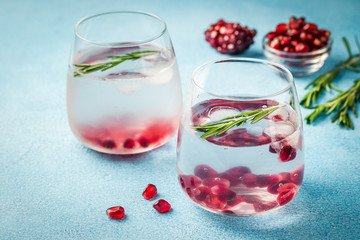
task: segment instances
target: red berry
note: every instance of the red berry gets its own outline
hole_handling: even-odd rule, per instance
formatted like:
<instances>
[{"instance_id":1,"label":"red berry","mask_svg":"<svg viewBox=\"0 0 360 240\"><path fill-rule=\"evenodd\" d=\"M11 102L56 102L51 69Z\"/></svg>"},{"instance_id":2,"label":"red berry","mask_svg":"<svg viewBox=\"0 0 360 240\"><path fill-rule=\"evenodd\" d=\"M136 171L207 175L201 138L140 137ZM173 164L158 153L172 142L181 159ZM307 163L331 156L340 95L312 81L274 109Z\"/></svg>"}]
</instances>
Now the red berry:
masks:
<instances>
[{"instance_id":1,"label":"red berry","mask_svg":"<svg viewBox=\"0 0 360 240\"><path fill-rule=\"evenodd\" d=\"M228 23L223 20L219 20L218 22L210 26L205 32L205 39L209 42L211 46L217 49L220 53L227 54L236 54L241 53L247 49L248 49L251 44L253 44L253 39L256 34L256 30L251 30L246 27L242 27L240 24L234 23Z\"/></svg>"},{"instance_id":2,"label":"red berry","mask_svg":"<svg viewBox=\"0 0 360 240\"><path fill-rule=\"evenodd\" d=\"M142 194L145 199L149 200L153 198L155 195L156 197L157 191L157 189L155 185L151 184L149 184L145 189L143 192L143 194Z\"/></svg>"},{"instance_id":3,"label":"red berry","mask_svg":"<svg viewBox=\"0 0 360 240\"><path fill-rule=\"evenodd\" d=\"M296 155L296 149L295 149L292 147L288 145L286 145L282 147L280 151L279 157L280 161L285 162L291 161L291 160L295 159Z\"/></svg>"},{"instance_id":4,"label":"red berry","mask_svg":"<svg viewBox=\"0 0 360 240\"><path fill-rule=\"evenodd\" d=\"M276 174L267 174L263 175L258 175L256 180L257 182L257 186L260 187L265 187L272 186L277 183L281 181L281 176Z\"/></svg>"},{"instance_id":5,"label":"red berry","mask_svg":"<svg viewBox=\"0 0 360 240\"><path fill-rule=\"evenodd\" d=\"M159 200L153 204L153 207L160 213L165 213L170 211L171 209L171 205L166 201L162 199Z\"/></svg>"},{"instance_id":6,"label":"red berry","mask_svg":"<svg viewBox=\"0 0 360 240\"><path fill-rule=\"evenodd\" d=\"M125 211L123 207L119 206L115 206L115 207L108 208L106 211L106 213L110 218L115 219L122 219L125 215Z\"/></svg>"},{"instance_id":7,"label":"red berry","mask_svg":"<svg viewBox=\"0 0 360 240\"><path fill-rule=\"evenodd\" d=\"M218 174L218 172L209 166L207 165L199 165L195 167L194 172L195 176L197 176L203 179L211 177L216 177Z\"/></svg>"},{"instance_id":8,"label":"red berry","mask_svg":"<svg viewBox=\"0 0 360 240\"><path fill-rule=\"evenodd\" d=\"M129 148L130 149L135 147L135 141L132 139L126 139L123 145L124 148Z\"/></svg>"}]
</instances>

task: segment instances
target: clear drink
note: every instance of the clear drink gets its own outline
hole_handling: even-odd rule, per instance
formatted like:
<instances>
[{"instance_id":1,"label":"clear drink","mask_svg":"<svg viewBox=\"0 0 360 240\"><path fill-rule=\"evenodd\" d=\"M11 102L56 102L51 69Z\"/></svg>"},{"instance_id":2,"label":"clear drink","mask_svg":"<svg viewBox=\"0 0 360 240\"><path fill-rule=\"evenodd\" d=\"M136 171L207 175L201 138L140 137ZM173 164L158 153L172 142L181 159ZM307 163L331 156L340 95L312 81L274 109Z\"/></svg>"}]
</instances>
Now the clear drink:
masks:
<instances>
[{"instance_id":1,"label":"clear drink","mask_svg":"<svg viewBox=\"0 0 360 240\"><path fill-rule=\"evenodd\" d=\"M234 58L209 62L197 68L192 75L192 80L179 131L177 154L177 170L179 183L185 194L195 203L206 210L220 214L242 216L258 214L282 207L291 201L298 192L301 186L304 172L304 161L302 127L302 120L293 80L290 72L282 66L258 59L240 58Z\"/></svg>"},{"instance_id":2,"label":"clear drink","mask_svg":"<svg viewBox=\"0 0 360 240\"><path fill-rule=\"evenodd\" d=\"M176 60L169 36L167 34L165 22L155 16L146 13L136 12L113 12L96 15L86 18L77 25L75 42L69 68L67 84L67 105L69 122L74 135L85 145L90 148L101 152L113 154L135 154L149 151L166 143L174 134L178 128L182 106L180 79ZM83 39L83 35L93 36L94 40ZM94 35L90 30L95 26L99 27ZM142 31L140 26L149 26ZM119 38L119 42L113 42ZM111 24L115 25L110 29ZM101 37L101 41L96 40Z\"/></svg>"},{"instance_id":3,"label":"clear drink","mask_svg":"<svg viewBox=\"0 0 360 240\"><path fill-rule=\"evenodd\" d=\"M302 183L303 171L303 165L302 138L295 112L290 106L280 108L263 120L255 124L247 124L243 126L234 128L218 136L213 136L206 139L200 139L201 133L197 132L191 127L216 122L223 118L260 108L280 105L275 100L243 101L233 101L218 99L213 99L199 103L192 108L192 117L181 125L181 137L177 168L180 182L183 189L192 200L208 210L233 215L250 215L277 208L289 202L297 193Z\"/></svg>"}]
</instances>

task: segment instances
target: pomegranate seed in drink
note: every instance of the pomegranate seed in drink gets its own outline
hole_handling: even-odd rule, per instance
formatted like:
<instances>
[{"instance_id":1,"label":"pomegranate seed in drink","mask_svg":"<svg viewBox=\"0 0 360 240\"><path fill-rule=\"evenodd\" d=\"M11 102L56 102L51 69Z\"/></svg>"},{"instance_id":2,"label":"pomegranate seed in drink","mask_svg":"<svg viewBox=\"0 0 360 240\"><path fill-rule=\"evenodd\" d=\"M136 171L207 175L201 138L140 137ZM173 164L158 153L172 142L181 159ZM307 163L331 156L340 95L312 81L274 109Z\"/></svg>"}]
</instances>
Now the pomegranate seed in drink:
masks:
<instances>
[{"instance_id":1,"label":"pomegranate seed in drink","mask_svg":"<svg viewBox=\"0 0 360 240\"><path fill-rule=\"evenodd\" d=\"M143 192L143 194L142 194L145 199L149 200L153 198L153 197L157 195L157 190L156 186L152 184L148 184L148 185Z\"/></svg>"},{"instance_id":2,"label":"pomegranate seed in drink","mask_svg":"<svg viewBox=\"0 0 360 240\"><path fill-rule=\"evenodd\" d=\"M165 213L170 211L171 209L171 205L165 200L161 199L159 200L153 204L153 207L160 213Z\"/></svg>"},{"instance_id":3,"label":"pomegranate seed in drink","mask_svg":"<svg viewBox=\"0 0 360 240\"><path fill-rule=\"evenodd\" d=\"M296 182L300 182L303 163L302 158L302 150L299 143L302 136L297 134L299 126L294 111L291 107L285 107L281 110L276 111L263 120L260 125L246 125L231 129L221 135L203 139L199 139L202 133L194 132L192 128L188 129L182 126L185 130L181 131L182 145L191 142L189 149L210 147L208 155L206 151L200 158L192 159L190 167L182 168L183 161L178 164L179 181L186 195L203 208L224 214L241 215L251 215L277 208L291 200L296 195L297 191L292 189ZM265 106L278 105L282 103L268 100L246 102L214 99L205 101L194 106L190 120L194 126L215 122L219 119L230 116L221 110L240 112ZM289 169L289 160L295 167ZM255 158L249 151L258 153ZM186 155L182 158L188 159L192 155ZM220 148L226 156L220 155ZM198 138L195 146L194 137ZM267 137L266 142L261 137ZM255 132L253 126L258 127ZM208 162L207 159L214 159Z\"/></svg>"},{"instance_id":4,"label":"pomegranate seed in drink","mask_svg":"<svg viewBox=\"0 0 360 240\"><path fill-rule=\"evenodd\" d=\"M106 213L110 218L115 219L120 219L124 218L125 214L125 211L123 207L119 206L115 206L115 207L108 208L106 211Z\"/></svg>"},{"instance_id":5,"label":"pomegranate seed in drink","mask_svg":"<svg viewBox=\"0 0 360 240\"><path fill-rule=\"evenodd\" d=\"M194 174L202 179L208 178L211 177L215 177L219 174L214 169L207 165L198 165L194 170Z\"/></svg>"}]
</instances>

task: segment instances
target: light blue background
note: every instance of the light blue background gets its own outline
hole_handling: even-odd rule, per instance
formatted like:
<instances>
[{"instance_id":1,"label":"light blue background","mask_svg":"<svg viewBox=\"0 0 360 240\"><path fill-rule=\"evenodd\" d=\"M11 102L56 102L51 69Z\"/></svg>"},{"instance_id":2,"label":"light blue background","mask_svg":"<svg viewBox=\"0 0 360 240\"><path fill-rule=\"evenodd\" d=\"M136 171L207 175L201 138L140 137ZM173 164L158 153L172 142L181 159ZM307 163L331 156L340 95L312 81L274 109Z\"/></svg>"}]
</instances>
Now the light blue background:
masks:
<instances>
[{"instance_id":1,"label":"light blue background","mask_svg":"<svg viewBox=\"0 0 360 240\"><path fill-rule=\"evenodd\" d=\"M221 216L204 211L193 204L182 192L177 182L175 169L176 155L176 137L166 145L150 153L128 158L100 154L83 147L72 134L67 123L65 99L67 66L74 26L79 19L93 13L118 9L147 11L158 15L167 21L179 64L184 95L194 68L206 61L223 57L205 42L203 33L209 25L221 18L257 28L255 44L242 56L264 58L261 48L261 38L279 22L286 21L291 15L302 16L324 28L332 31L334 41L333 50L329 59L321 71L309 77L295 79L299 96L305 96L304 86L314 78L330 69L338 60L346 58L346 53L341 41L341 36L347 36L353 42L353 36L360 35L359 18L360 0L258 1L171 1L167 0L137 1L82 0L72 1L0 0L0 239L360 239L360 189L360 119L355 119L355 131L342 129L326 120L319 122L314 126L304 125L306 170L303 186L295 199L280 210L257 216L240 218ZM166 198L174 206L171 213L160 215L152 207L152 201L147 201L140 195L148 182L158 186L159 198ZM127 215L124 221L112 221L105 215L105 210L112 205L121 205L125 207ZM341 75L343 80L334 82L342 89L346 89L358 75L347 73ZM302 109L303 117L311 111Z\"/></svg>"}]
</instances>

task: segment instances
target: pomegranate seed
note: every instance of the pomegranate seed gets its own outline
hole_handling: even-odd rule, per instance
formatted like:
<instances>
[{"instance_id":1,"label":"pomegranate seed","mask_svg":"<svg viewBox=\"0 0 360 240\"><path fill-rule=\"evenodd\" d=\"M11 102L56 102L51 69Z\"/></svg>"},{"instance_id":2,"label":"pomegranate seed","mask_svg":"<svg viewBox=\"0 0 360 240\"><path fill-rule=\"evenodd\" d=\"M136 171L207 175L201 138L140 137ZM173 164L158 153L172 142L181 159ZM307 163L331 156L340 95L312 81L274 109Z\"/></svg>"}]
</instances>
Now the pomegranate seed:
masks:
<instances>
[{"instance_id":1,"label":"pomegranate seed","mask_svg":"<svg viewBox=\"0 0 360 240\"><path fill-rule=\"evenodd\" d=\"M304 53L309 52L310 48L309 46L303 43L299 43L299 44L295 46L295 51L299 53Z\"/></svg>"},{"instance_id":2,"label":"pomegranate seed","mask_svg":"<svg viewBox=\"0 0 360 240\"><path fill-rule=\"evenodd\" d=\"M280 177L282 181L285 181L290 182L290 173L288 172L283 172L279 174Z\"/></svg>"},{"instance_id":3,"label":"pomegranate seed","mask_svg":"<svg viewBox=\"0 0 360 240\"><path fill-rule=\"evenodd\" d=\"M316 30L318 29L317 25L312 23L306 23L303 28L303 30L307 31Z\"/></svg>"},{"instance_id":4,"label":"pomegranate seed","mask_svg":"<svg viewBox=\"0 0 360 240\"><path fill-rule=\"evenodd\" d=\"M233 176L226 172L222 172L224 173L220 173L218 176L218 178L226 179L230 182L230 186L234 186L239 185L242 181L242 180Z\"/></svg>"},{"instance_id":5,"label":"pomegranate seed","mask_svg":"<svg viewBox=\"0 0 360 240\"><path fill-rule=\"evenodd\" d=\"M207 207L214 209L224 209L226 206L227 205L227 201L225 199L218 195L212 194L210 194L206 196L204 203L205 203Z\"/></svg>"},{"instance_id":6,"label":"pomegranate seed","mask_svg":"<svg viewBox=\"0 0 360 240\"><path fill-rule=\"evenodd\" d=\"M304 17L297 18L295 17L291 17L288 24L286 23L281 23L276 26L275 32L271 32L266 35L268 40L267 44L271 47L275 49L290 53L294 52L299 53L305 53L319 49L326 45L330 36L330 32L322 29L318 29L318 27L315 23L307 23ZM294 48L290 47L291 44Z\"/></svg>"},{"instance_id":7,"label":"pomegranate seed","mask_svg":"<svg viewBox=\"0 0 360 240\"><path fill-rule=\"evenodd\" d=\"M210 26L205 32L205 40L209 42L211 46L221 53L228 54L235 54L243 52L253 44L253 39L256 34L256 30L251 30L246 27L242 27L240 24L234 23L228 23L223 20L219 20L218 22Z\"/></svg>"},{"instance_id":8,"label":"pomegranate seed","mask_svg":"<svg viewBox=\"0 0 360 240\"><path fill-rule=\"evenodd\" d=\"M276 36L276 33L275 32L271 32L267 34L267 37L269 41L273 40Z\"/></svg>"},{"instance_id":9,"label":"pomegranate seed","mask_svg":"<svg viewBox=\"0 0 360 240\"><path fill-rule=\"evenodd\" d=\"M248 167L242 166L237 166L239 167L234 167L227 170L226 173L227 173L233 176L233 177L238 178L244 176L246 174L251 172L251 171Z\"/></svg>"},{"instance_id":10,"label":"pomegranate seed","mask_svg":"<svg viewBox=\"0 0 360 240\"><path fill-rule=\"evenodd\" d=\"M214 169L207 165L199 165L195 167L194 172L195 176L197 176L203 179L207 178L216 177L218 174L218 172L214 170Z\"/></svg>"},{"instance_id":11,"label":"pomegranate seed","mask_svg":"<svg viewBox=\"0 0 360 240\"><path fill-rule=\"evenodd\" d=\"M236 195L238 196L235 196L231 201L230 199L227 203L228 207L233 207L245 201L243 197Z\"/></svg>"},{"instance_id":12,"label":"pomegranate seed","mask_svg":"<svg viewBox=\"0 0 360 240\"><path fill-rule=\"evenodd\" d=\"M247 173L249 174L245 174L242 178L243 181L242 182L245 186L251 188L256 187L257 183L257 176L255 174Z\"/></svg>"},{"instance_id":13,"label":"pomegranate seed","mask_svg":"<svg viewBox=\"0 0 360 240\"><path fill-rule=\"evenodd\" d=\"M291 161L291 160L295 159L296 155L296 149L295 149L292 147L288 145L287 145L283 147L282 147L280 151L279 157L280 161L285 162Z\"/></svg>"},{"instance_id":14,"label":"pomegranate seed","mask_svg":"<svg viewBox=\"0 0 360 240\"><path fill-rule=\"evenodd\" d=\"M185 190L189 197L192 198L193 197L193 193L191 189L192 188L185 188Z\"/></svg>"},{"instance_id":15,"label":"pomegranate seed","mask_svg":"<svg viewBox=\"0 0 360 240\"><path fill-rule=\"evenodd\" d=\"M149 200L153 198L155 195L156 197L157 191L157 190L156 186L152 184L148 184L148 185L143 192L143 194L142 194L145 199Z\"/></svg>"},{"instance_id":16,"label":"pomegranate seed","mask_svg":"<svg viewBox=\"0 0 360 240\"><path fill-rule=\"evenodd\" d=\"M263 175L258 175L257 178L257 186L260 187L264 187L271 186L281 181L281 176L276 174L267 174Z\"/></svg>"},{"instance_id":17,"label":"pomegranate seed","mask_svg":"<svg viewBox=\"0 0 360 240\"><path fill-rule=\"evenodd\" d=\"M228 188L231 184L229 180L225 178L222 178L216 177L214 178L207 178L203 180L203 185L206 185L208 187L212 187L216 185Z\"/></svg>"},{"instance_id":18,"label":"pomegranate seed","mask_svg":"<svg viewBox=\"0 0 360 240\"><path fill-rule=\"evenodd\" d=\"M192 192L195 199L199 201L204 201L207 196L208 195L212 193L210 188L204 186L200 186L198 187L193 189Z\"/></svg>"},{"instance_id":19,"label":"pomegranate seed","mask_svg":"<svg viewBox=\"0 0 360 240\"><path fill-rule=\"evenodd\" d=\"M295 183L297 185L301 185L303 179L304 167L305 166L302 166L298 168L291 172L290 177L291 182Z\"/></svg>"},{"instance_id":20,"label":"pomegranate seed","mask_svg":"<svg viewBox=\"0 0 360 240\"><path fill-rule=\"evenodd\" d=\"M143 147L145 148L149 146L149 141L144 137L142 137L138 139L139 144Z\"/></svg>"},{"instance_id":21,"label":"pomegranate seed","mask_svg":"<svg viewBox=\"0 0 360 240\"><path fill-rule=\"evenodd\" d=\"M123 145L124 148L129 148L130 149L135 147L135 141L132 139L126 139Z\"/></svg>"},{"instance_id":22,"label":"pomegranate seed","mask_svg":"<svg viewBox=\"0 0 360 240\"><path fill-rule=\"evenodd\" d=\"M116 145L114 141L112 140L106 140L102 142L101 145L106 148L111 149L116 148Z\"/></svg>"},{"instance_id":23,"label":"pomegranate seed","mask_svg":"<svg viewBox=\"0 0 360 240\"><path fill-rule=\"evenodd\" d=\"M160 213L165 213L170 211L171 209L171 205L165 200L161 199L159 200L153 204L153 207Z\"/></svg>"},{"instance_id":24,"label":"pomegranate seed","mask_svg":"<svg viewBox=\"0 0 360 240\"><path fill-rule=\"evenodd\" d=\"M278 194L278 189L283 185L288 183L288 182L283 180L283 181L278 182L272 185L269 185L267 189L268 192L272 194Z\"/></svg>"},{"instance_id":25,"label":"pomegranate seed","mask_svg":"<svg viewBox=\"0 0 360 240\"><path fill-rule=\"evenodd\" d=\"M257 196L251 195L246 195L241 197L245 200L243 201L250 204L258 203L261 203L261 201Z\"/></svg>"},{"instance_id":26,"label":"pomegranate seed","mask_svg":"<svg viewBox=\"0 0 360 240\"><path fill-rule=\"evenodd\" d=\"M180 183L183 188L190 187L196 187L200 185L202 181L200 178L192 175L180 175L179 178Z\"/></svg>"},{"instance_id":27,"label":"pomegranate seed","mask_svg":"<svg viewBox=\"0 0 360 240\"><path fill-rule=\"evenodd\" d=\"M269 152L273 153L277 153L275 149L272 145L269 145Z\"/></svg>"},{"instance_id":28,"label":"pomegranate seed","mask_svg":"<svg viewBox=\"0 0 360 240\"><path fill-rule=\"evenodd\" d=\"M295 185L291 183L287 184L282 185L284 186L279 187L279 195L277 198L277 202L278 202L280 206L282 206L286 204L291 201L296 194L297 193L297 189L296 185Z\"/></svg>"},{"instance_id":29,"label":"pomegranate seed","mask_svg":"<svg viewBox=\"0 0 360 240\"><path fill-rule=\"evenodd\" d=\"M222 197L222 198L227 200L228 201L233 199L236 195L237 194L233 191L221 186L217 185L218 186L213 186L211 189L211 190L214 194Z\"/></svg>"},{"instance_id":30,"label":"pomegranate seed","mask_svg":"<svg viewBox=\"0 0 360 240\"><path fill-rule=\"evenodd\" d=\"M274 208L278 205L278 203L274 201L275 202L261 203L254 203L253 205L254 209L256 212L260 212L267 211Z\"/></svg>"},{"instance_id":31,"label":"pomegranate seed","mask_svg":"<svg viewBox=\"0 0 360 240\"><path fill-rule=\"evenodd\" d=\"M277 25L275 32L278 34L286 33L286 32L288 28L288 24L282 23L281 23Z\"/></svg>"},{"instance_id":32,"label":"pomegranate seed","mask_svg":"<svg viewBox=\"0 0 360 240\"><path fill-rule=\"evenodd\" d=\"M119 206L115 206L115 207L108 208L106 211L106 213L110 218L115 219L122 219L125 215L125 211L123 207Z\"/></svg>"}]
</instances>

